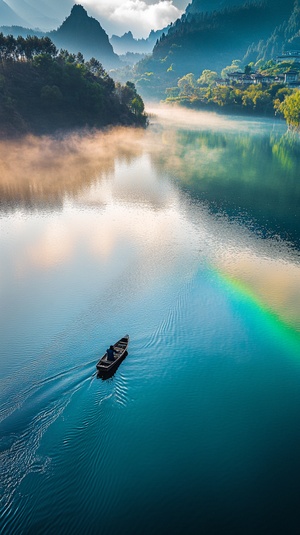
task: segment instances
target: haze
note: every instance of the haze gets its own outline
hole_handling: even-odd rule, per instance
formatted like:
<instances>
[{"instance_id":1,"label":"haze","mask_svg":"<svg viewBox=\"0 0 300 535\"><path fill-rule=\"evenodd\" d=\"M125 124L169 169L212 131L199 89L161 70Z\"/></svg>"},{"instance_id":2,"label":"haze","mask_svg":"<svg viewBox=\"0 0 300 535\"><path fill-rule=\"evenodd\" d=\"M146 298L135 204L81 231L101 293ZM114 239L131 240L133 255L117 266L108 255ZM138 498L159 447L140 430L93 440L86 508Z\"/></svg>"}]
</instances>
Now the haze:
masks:
<instances>
[{"instance_id":1,"label":"haze","mask_svg":"<svg viewBox=\"0 0 300 535\"><path fill-rule=\"evenodd\" d=\"M157 30L163 28L181 16L188 3L188 0L162 0L158 1L144 0L78 0L75 2L72 0L52 0L51 2L47 0L29 0L25 3L24 0L6 0L6 4L14 11L17 18L15 24L21 24L27 27L33 28L37 27L44 31L56 29L70 13L73 4L76 3L83 5L87 10L90 16L94 16L109 35L115 34L120 35L130 30L138 38L147 37L152 29ZM7 24L3 18L2 24ZM3 15L5 18L5 11Z\"/></svg>"}]
</instances>

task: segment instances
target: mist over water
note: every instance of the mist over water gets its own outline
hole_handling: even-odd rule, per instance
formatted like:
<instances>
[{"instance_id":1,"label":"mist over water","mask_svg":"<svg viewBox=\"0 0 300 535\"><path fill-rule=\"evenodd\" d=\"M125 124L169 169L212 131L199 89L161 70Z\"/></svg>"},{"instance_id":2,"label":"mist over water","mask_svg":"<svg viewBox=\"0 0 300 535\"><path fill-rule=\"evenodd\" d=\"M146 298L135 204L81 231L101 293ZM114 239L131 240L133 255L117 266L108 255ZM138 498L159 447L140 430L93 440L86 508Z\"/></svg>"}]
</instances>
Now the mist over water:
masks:
<instances>
[{"instance_id":1,"label":"mist over water","mask_svg":"<svg viewBox=\"0 0 300 535\"><path fill-rule=\"evenodd\" d=\"M147 130L115 129L104 132L80 132L60 138L32 138L0 144L0 189L1 395L1 527L4 533L154 533L213 533L294 532L298 524L297 490L299 477L300 281L300 220L299 143L280 122L232 118L175 109L151 109L151 124ZM105 382L95 377L95 365L109 344L127 333L130 337L129 354L114 376Z\"/></svg>"}]
</instances>

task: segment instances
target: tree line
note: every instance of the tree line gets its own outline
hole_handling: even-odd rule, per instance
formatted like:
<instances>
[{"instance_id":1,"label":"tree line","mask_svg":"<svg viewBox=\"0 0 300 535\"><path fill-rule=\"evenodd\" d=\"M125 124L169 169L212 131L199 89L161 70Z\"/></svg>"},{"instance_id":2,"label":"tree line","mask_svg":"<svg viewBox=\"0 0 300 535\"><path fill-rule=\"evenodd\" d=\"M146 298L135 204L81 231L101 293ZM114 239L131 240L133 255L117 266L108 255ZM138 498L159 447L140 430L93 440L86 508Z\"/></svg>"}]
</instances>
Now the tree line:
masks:
<instances>
[{"instance_id":1,"label":"tree line","mask_svg":"<svg viewBox=\"0 0 300 535\"><path fill-rule=\"evenodd\" d=\"M86 61L81 53L73 54L65 50L58 50L49 37L30 36L26 38L0 35L0 133L4 135L31 132L46 132L50 130L89 126L100 127L112 124L143 126L147 125L147 118L144 112L144 104L133 83L128 82L123 85L114 82L98 60L94 58Z\"/></svg>"},{"instance_id":2,"label":"tree line","mask_svg":"<svg viewBox=\"0 0 300 535\"><path fill-rule=\"evenodd\" d=\"M167 98L166 102L170 103L175 102L185 106L203 109L223 110L229 113L245 113L253 115L268 116L280 115L284 117L289 127L300 131L300 90L287 87L284 83L276 82L266 85L259 83L247 85L220 82L217 72L205 69L197 80L193 73L189 73L179 79L176 86L166 89ZM265 64L263 72L270 74L281 71L280 65L270 61ZM222 70L224 79L229 72L238 69L237 61ZM244 70L245 74L251 73L251 65L247 65Z\"/></svg>"},{"instance_id":3,"label":"tree line","mask_svg":"<svg viewBox=\"0 0 300 535\"><path fill-rule=\"evenodd\" d=\"M42 54L46 54L52 57L57 56L58 52L56 47L49 37L38 37L34 35L26 38L19 36L15 39L12 34L6 36L0 33L0 60L5 61L9 60L14 61L30 60L37 55Z\"/></svg>"}]
</instances>

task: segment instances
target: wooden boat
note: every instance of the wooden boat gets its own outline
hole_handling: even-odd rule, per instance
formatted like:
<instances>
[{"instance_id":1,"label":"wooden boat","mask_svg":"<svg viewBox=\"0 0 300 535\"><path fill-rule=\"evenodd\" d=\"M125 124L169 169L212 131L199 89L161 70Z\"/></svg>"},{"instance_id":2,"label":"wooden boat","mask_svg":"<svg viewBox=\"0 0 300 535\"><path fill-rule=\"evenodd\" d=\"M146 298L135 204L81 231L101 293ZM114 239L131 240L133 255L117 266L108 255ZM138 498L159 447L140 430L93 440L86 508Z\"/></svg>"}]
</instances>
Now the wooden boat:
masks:
<instances>
[{"instance_id":1,"label":"wooden boat","mask_svg":"<svg viewBox=\"0 0 300 535\"><path fill-rule=\"evenodd\" d=\"M116 351L114 361L107 360L107 352L103 355L96 365L97 370L99 376L103 375L107 376L116 370L121 361L126 357L127 353L127 349L129 341L129 335L126 335L116 342L113 346L114 350Z\"/></svg>"}]
</instances>

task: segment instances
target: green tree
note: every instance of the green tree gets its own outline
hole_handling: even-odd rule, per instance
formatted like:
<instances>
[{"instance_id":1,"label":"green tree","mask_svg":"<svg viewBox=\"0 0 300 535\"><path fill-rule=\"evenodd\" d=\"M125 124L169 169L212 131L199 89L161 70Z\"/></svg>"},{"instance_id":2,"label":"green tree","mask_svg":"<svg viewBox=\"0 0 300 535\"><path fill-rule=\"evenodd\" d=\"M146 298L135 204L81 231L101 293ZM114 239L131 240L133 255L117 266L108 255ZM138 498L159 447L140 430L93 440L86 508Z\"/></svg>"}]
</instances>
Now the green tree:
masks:
<instances>
[{"instance_id":1,"label":"green tree","mask_svg":"<svg viewBox=\"0 0 300 535\"><path fill-rule=\"evenodd\" d=\"M78 64L82 64L82 66L85 62L83 54L80 52L78 52L76 56L76 63Z\"/></svg>"},{"instance_id":2,"label":"green tree","mask_svg":"<svg viewBox=\"0 0 300 535\"><path fill-rule=\"evenodd\" d=\"M129 105L130 105L132 101L135 97L137 93L136 92L135 84L129 81L127 81L125 85L121 89L121 100L122 104Z\"/></svg>"},{"instance_id":3,"label":"green tree","mask_svg":"<svg viewBox=\"0 0 300 535\"><path fill-rule=\"evenodd\" d=\"M63 96L60 89L57 86L53 85L53 86L46 85L42 87L41 92L41 97L42 105L45 107L53 109L58 108L61 103L63 99Z\"/></svg>"},{"instance_id":4,"label":"green tree","mask_svg":"<svg viewBox=\"0 0 300 535\"><path fill-rule=\"evenodd\" d=\"M87 68L96 76L98 77L102 77L105 75L105 71L102 64L98 60L93 57L86 63Z\"/></svg>"},{"instance_id":5,"label":"green tree","mask_svg":"<svg viewBox=\"0 0 300 535\"><path fill-rule=\"evenodd\" d=\"M178 80L178 86L180 90L180 96L193 96L196 88L196 82L195 77L193 73L189 73L184 76Z\"/></svg>"},{"instance_id":6,"label":"green tree","mask_svg":"<svg viewBox=\"0 0 300 535\"><path fill-rule=\"evenodd\" d=\"M218 87L214 88L213 93L211 100L218 105L222 107L231 104L233 99L233 94L231 90L228 86L216 86Z\"/></svg>"},{"instance_id":7,"label":"green tree","mask_svg":"<svg viewBox=\"0 0 300 535\"><path fill-rule=\"evenodd\" d=\"M49 55L45 54L41 54L34 57L32 62L33 66L42 71L49 71L49 70L53 64L53 60Z\"/></svg>"},{"instance_id":8,"label":"green tree","mask_svg":"<svg viewBox=\"0 0 300 535\"><path fill-rule=\"evenodd\" d=\"M18 55L24 58L28 61L34 57L41 54L45 54L54 57L57 55L57 49L53 43L48 37L44 37L40 38L34 35L33 36L29 36L25 39L21 36L18 37L16 41L16 47Z\"/></svg>"},{"instance_id":9,"label":"green tree","mask_svg":"<svg viewBox=\"0 0 300 535\"><path fill-rule=\"evenodd\" d=\"M232 64L224 68L221 72L221 77L225 79L227 76L227 74L240 70L241 66L241 61L236 59L232 61Z\"/></svg>"},{"instance_id":10,"label":"green tree","mask_svg":"<svg viewBox=\"0 0 300 535\"><path fill-rule=\"evenodd\" d=\"M167 98L174 98L178 97L179 93L179 88L177 87L170 87L172 88L167 88L165 92L166 92Z\"/></svg>"},{"instance_id":11,"label":"green tree","mask_svg":"<svg viewBox=\"0 0 300 535\"><path fill-rule=\"evenodd\" d=\"M9 36L4 37L4 44L2 52L2 58L6 60L15 60L17 59L16 52L17 48L17 44L16 41L12 35L7 35Z\"/></svg>"},{"instance_id":12,"label":"green tree","mask_svg":"<svg viewBox=\"0 0 300 535\"><path fill-rule=\"evenodd\" d=\"M120 88L121 87L117 86L117 92L120 94L122 103L127 105L134 114L139 117L143 116L144 110L144 103L142 99L136 90L135 84L133 82L127 81L125 86Z\"/></svg>"},{"instance_id":13,"label":"green tree","mask_svg":"<svg viewBox=\"0 0 300 535\"><path fill-rule=\"evenodd\" d=\"M245 90L243 92L241 100L244 107L250 110L254 110L263 114L264 115L269 114L274 112L274 104L273 99L272 92L268 90L264 90L262 84L255 85L251 85Z\"/></svg>"},{"instance_id":14,"label":"green tree","mask_svg":"<svg viewBox=\"0 0 300 535\"><path fill-rule=\"evenodd\" d=\"M76 59L76 55L71 53L67 50L65 49L61 49L59 54L58 59L63 63L75 63Z\"/></svg>"},{"instance_id":15,"label":"green tree","mask_svg":"<svg viewBox=\"0 0 300 535\"><path fill-rule=\"evenodd\" d=\"M253 98L254 108L256 110L264 113L265 114L269 108L273 106L273 103L269 93L265 91L260 90L255 93Z\"/></svg>"},{"instance_id":16,"label":"green tree","mask_svg":"<svg viewBox=\"0 0 300 535\"><path fill-rule=\"evenodd\" d=\"M283 102L285 98L293 93L293 90L287 87L280 87L276 92L276 93L274 96L281 102Z\"/></svg>"},{"instance_id":17,"label":"green tree","mask_svg":"<svg viewBox=\"0 0 300 535\"><path fill-rule=\"evenodd\" d=\"M218 76L217 72L206 69L207 70L203 70L201 75L199 78L198 77L197 84L201 86L208 85L213 85Z\"/></svg>"},{"instance_id":18,"label":"green tree","mask_svg":"<svg viewBox=\"0 0 300 535\"><path fill-rule=\"evenodd\" d=\"M131 108L134 114L138 116L143 114L144 110L144 104L142 98L137 94L133 99L131 102Z\"/></svg>"},{"instance_id":19,"label":"green tree","mask_svg":"<svg viewBox=\"0 0 300 535\"><path fill-rule=\"evenodd\" d=\"M43 37L40 39L41 45L40 52L43 53L51 55L53 57L55 57L57 55L58 51L56 47L49 37ZM40 51L36 52L39 53L39 52Z\"/></svg>"},{"instance_id":20,"label":"green tree","mask_svg":"<svg viewBox=\"0 0 300 535\"><path fill-rule=\"evenodd\" d=\"M300 129L300 91L296 90L294 93L286 97L284 101L281 104L279 108L287 122L288 126L293 129L298 130Z\"/></svg>"}]
</instances>

